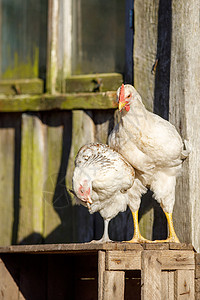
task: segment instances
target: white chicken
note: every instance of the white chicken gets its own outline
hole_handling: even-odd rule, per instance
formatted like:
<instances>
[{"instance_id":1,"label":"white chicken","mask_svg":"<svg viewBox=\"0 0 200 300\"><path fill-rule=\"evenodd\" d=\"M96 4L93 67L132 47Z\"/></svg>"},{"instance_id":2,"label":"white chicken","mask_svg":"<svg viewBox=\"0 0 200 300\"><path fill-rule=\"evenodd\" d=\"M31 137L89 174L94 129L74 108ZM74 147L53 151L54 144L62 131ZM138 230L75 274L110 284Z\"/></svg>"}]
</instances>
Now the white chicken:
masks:
<instances>
[{"instance_id":1,"label":"white chicken","mask_svg":"<svg viewBox=\"0 0 200 300\"><path fill-rule=\"evenodd\" d=\"M82 147L79 151L75 160L75 168L72 181L73 190L79 204L86 206L91 214L95 212L99 211L104 220L104 233L102 238L99 242L105 242L110 241L108 233L108 227L109 221L119 213L125 211L128 204L132 211L137 211L140 204L140 196L141 194L134 191L137 185L137 190L141 190L142 194L146 192L146 190L137 178L134 182L135 173L133 167L118 153L105 144L89 144ZM137 227L138 222L134 221L135 235L139 234L139 227Z\"/></svg>"},{"instance_id":2,"label":"white chicken","mask_svg":"<svg viewBox=\"0 0 200 300\"><path fill-rule=\"evenodd\" d=\"M165 242L179 242L173 226L172 213L175 200L175 192L176 178L180 171L183 161L189 154L190 150L186 140L185 143L186 150L183 149L184 145L180 136L172 124L155 114L147 111L140 96L133 86L127 84L120 87L117 92L118 98L118 105L120 113L120 120L111 133L108 142L109 146L123 155L126 159L136 170L136 178L140 180L144 186L150 188L154 193L155 198L161 206L167 218L169 229L169 235ZM134 236L132 242L137 242Z\"/></svg>"}]
</instances>

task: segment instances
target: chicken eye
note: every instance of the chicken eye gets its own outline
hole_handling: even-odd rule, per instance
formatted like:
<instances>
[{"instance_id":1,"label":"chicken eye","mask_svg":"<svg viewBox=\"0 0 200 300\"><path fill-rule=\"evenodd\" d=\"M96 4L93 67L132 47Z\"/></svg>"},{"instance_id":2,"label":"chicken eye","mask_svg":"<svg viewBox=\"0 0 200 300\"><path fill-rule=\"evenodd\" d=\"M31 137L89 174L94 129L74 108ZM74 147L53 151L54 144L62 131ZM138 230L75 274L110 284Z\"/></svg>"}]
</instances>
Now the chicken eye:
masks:
<instances>
[{"instance_id":1,"label":"chicken eye","mask_svg":"<svg viewBox=\"0 0 200 300\"><path fill-rule=\"evenodd\" d=\"M130 93L127 97L128 98L130 98L131 97Z\"/></svg>"}]
</instances>

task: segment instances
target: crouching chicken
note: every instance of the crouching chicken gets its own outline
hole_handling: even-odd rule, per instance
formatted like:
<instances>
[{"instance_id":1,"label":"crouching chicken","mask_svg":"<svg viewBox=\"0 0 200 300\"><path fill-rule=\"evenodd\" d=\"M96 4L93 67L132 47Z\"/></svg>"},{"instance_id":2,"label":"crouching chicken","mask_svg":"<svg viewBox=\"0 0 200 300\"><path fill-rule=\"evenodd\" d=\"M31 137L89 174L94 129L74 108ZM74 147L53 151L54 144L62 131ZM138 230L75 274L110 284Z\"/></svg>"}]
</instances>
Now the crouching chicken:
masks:
<instances>
[{"instance_id":1,"label":"crouching chicken","mask_svg":"<svg viewBox=\"0 0 200 300\"><path fill-rule=\"evenodd\" d=\"M72 181L73 189L77 202L87 207L91 214L98 211L104 219L104 233L101 242L105 242L110 241L108 233L108 229L109 221L117 215L118 213L126 210L128 205L133 212L134 222L134 236L136 241L144 241L140 234L137 218L137 214L134 213L138 211L141 193L145 193L146 189L137 178L135 181L135 172L133 167L118 153L106 145L102 144L89 144L82 147L79 151L75 160L75 168ZM140 193L137 192L139 189Z\"/></svg>"},{"instance_id":2,"label":"crouching chicken","mask_svg":"<svg viewBox=\"0 0 200 300\"><path fill-rule=\"evenodd\" d=\"M175 192L176 178L180 171L183 160L189 155L190 149L186 140L184 145L180 136L173 125L168 122L157 115L148 111L145 107L140 96L133 86L127 84L120 87L117 92L120 115L120 121L110 134L108 143L110 147L121 154L136 170L136 178L141 182L143 186L150 188L154 193L154 197L160 204L166 216L169 227L169 235L166 242L179 242L174 229L172 219L172 213L175 200Z\"/></svg>"}]
</instances>

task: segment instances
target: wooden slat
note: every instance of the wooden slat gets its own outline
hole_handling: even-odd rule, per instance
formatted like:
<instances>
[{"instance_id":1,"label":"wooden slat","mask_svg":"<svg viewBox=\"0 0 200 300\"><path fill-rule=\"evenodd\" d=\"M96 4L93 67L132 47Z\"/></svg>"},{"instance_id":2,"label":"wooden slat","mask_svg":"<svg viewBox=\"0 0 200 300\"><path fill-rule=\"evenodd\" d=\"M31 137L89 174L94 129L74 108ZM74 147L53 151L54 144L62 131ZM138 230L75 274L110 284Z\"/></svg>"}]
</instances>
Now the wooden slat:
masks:
<instances>
[{"instance_id":1,"label":"wooden slat","mask_svg":"<svg viewBox=\"0 0 200 300\"><path fill-rule=\"evenodd\" d=\"M18 300L19 294L19 288L17 284L14 280L11 274L10 274L3 261L0 258L0 299L3 300L8 300L6 299L13 300Z\"/></svg>"},{"instance_id":2,"label":"wooden slat","mask_svg":"<svg viewBox=\"0 0 200 300\"><path fill-rule=\"evenodd\" d=\"M43 81L40 79L37 78L33 79L25 79L5 80L0 80L0 93L6 95L10 95L29 94L42 94L43 92Z\"/></svg>"},{"instance_id":3,"label":"wooden slat","mask_svg":"<svg viewBox=\"0 0 200 300\"><path fill-rule=\"evenodd\" d=\"M141 251L124 251L126 252L118 251L108 251L106 254L106 269L109 270L140 270L141 268Z\"/></svg>"},{"instance_id":4,"label":"wooden slat","mask_svg":"<svg viewBox=\"0 0 200 300\"><path fill-rule=\"evenodd\" d=\"M116 98L116 92L95 93L65 94L51 95L47 94L41 95L28 95L14 96L12 97L8 96L0 95L0 112L12 112L35 111L45 111L57 109L65 110L80 109L112 109L117 107Z\"/></svg>"},{"instance_id":5,"label":"wooden slat","mask_svg":"<svg viewBox=\"0 0 200 300\"><path fill-rule=\"evenodd\" d=\"M124 289L125 273L122 271L105 271L104 274L104 281L103 296L103 300L108 300L113 299L120 300L124 300Z\"/></svg>"},{"instance_id":6,"label":"wooden slat","mask_svg":"<svg viewBox=\"0 0 200 300\"><path fill-rule=\"evenodd\" d=\"M195 298L194 278L194 271L192 270L177 270L175 273L175 292L176 298L174 299L180 300L184 299L185 300L194 300Z\"/></svg>"},{"instance_id":7,"label":"wooden slat","mask_svg":"<svg viewBox=\"0 0 200 300\"><path fill-rule=\"evenodd\" d=\"M103 282L104 277L105 265L105 251L99 251L98 254L98 300L103 300L103 288L104 280Z\"/></svg>"},{"instance_id":8,"label":"wooden slat","mask_svg":"<svg viewBox=\"0 0 200 300\"><path fill-rule=\"evenodd\" d=\"M99 73L101 74L97 74L77 75L71 76L66 79L66 92L69 93L74 92L72 93L88 92L101 91L101 92L117 90L120 85L121 85L123 81L122 74L114 73ZM98 83L99 85L100 83L99 88L98 87Z\"/></svg>"},{"instance_id":9,"label":"wooden slat","mask_svg":"<svg viewBox=\"0 0 200 300\"><path fill-rule=\"evenodd\" d=\"M161 300L161 270L161 264L158 259L158 253L157 253L153 251L143 251L142 253L141 266L141 288L142 286L141 293L141 300L152 299Z\"/></svg>"},{"instance_id":10,"label":"wooden slat","mask_svg":"<svg viewBox=\"0 0 200 300\"><path fill-rule=\"evenodd\" d=\"M164 300L174 300L174 271L162 271L161 275L162 283L162 290L161 299Z\"/></svg>"},{"instance_id":11,"label":"wooden slat","mask_svg":"<svg viewBox=\"0 0 200 300\"><path fill-rule=\"evenodd\" d=\"M132 250L134 253L134 250L142 250L142 246L140 244L122 243L116 243L112 242L114 243L82 243L72 244L74 243L66 244L59 244L35 245L20 245L14 246L0 247L0 253L61 253L61 252L65 253L70 252L68 253L84 252L96 252L100 250L118 250L125 251Z\"/></svg>"},{"instance_id":12,"label":"wooden slat","mask_svg":"<svg viewBox=\"0 0 200 300\"><path fill-rule=\"evenodd\" d=\"M0 117L0 178L0 233L1 245L9 245L12 241L12 230L13 230L12 226L14 213L13 200L15 196L14 193L14 180L17 180L14 178L15 164L15 160L14 162L15 157L14 152L15 154L15 127L19 126L19 119L14 116L10 116L6 114L6 115ZM14 124L16 121L16 125Z\"/></svg>"},{"instance_id":13,"label":"wooden slat","mask_svg":"<svg viewBox=\"0 0 200 300\"><path fill-rule=\"evenodd\" d=\"M44 143L43 130L41 121L38 116L23 114L22 119L22 145L21 164L20 187L20 213L19 222L18 241L24 243L28 243L41 242L42 238L43 228L43 186L44 164Z\"/></svg>"},{"instance_id":14,"label":"wooden slat","mask_svg":"<svg viewBox=\"0 0 200 300\"><path fill-rule=\"evenodd\" d=\"M199 77L200 61L200 55L199 48L200 42L199 38L200 34L199 19L200 2L197 0L193 0L189 2L186 0L181 1L172 0L172 26L171 49L170 92L170 122L176 126L183 139L188 139L192 150L187 160L183 164L182 176L177 179L176 192L176 199L173 216L176 232L181 241L190 242L194 245L195 249L199 252L200 248L200 233L199 218L200 204L199 200L200 194L199 186L200 176L199 170L200 166L200 136L199 134L200 120L198 113L200 109L200 102L198 101L200 93Z\"/></svg>"},{"instance_id":15,"label":"wooden slat","mask_svg":"<svg viewBox=\"0 0 200 300\"><path fill-rule=\"evenodd\" d=\"M194 270L195 268L195 264L194 255L193 251L174 251L168 250L170 251L164 250L159 253L159 260L162 265L162 269L165 270L185 269L189 269ZM151 252L150 250L149 253Z\"/></svg>"},{"instance_id":16,"label":"wooden slat","mask_svg":"<svg viewBox=\"0 0 200 300\"><path fill-rule=\"evenodd\" d=\"M45 133L46 150L45 167L45 176L43 192L44 210L44 233L45 243L51 243L62 242L67 236L67 231L65 236L61 234L64 234L63 229L62 222L65 215L65 210L68 203L69 199L67 199L68 194L65 195L65 190L63 190L65 183L65 177L67 158L67 148L66 151L66 162L64 159L64 149L66 145L63 143L64 139L64 128L68 126L64 121L64 116L59 112L55 112L57 113L45 114L43 116L43 121L45 125L44 131ZM69 136L69 140L70 138L71 125L70 127L71 118L70 114L65 116L67 121L69 118ZM69 241L72 238L70 234Z\"/></svg>"}]
</instances>

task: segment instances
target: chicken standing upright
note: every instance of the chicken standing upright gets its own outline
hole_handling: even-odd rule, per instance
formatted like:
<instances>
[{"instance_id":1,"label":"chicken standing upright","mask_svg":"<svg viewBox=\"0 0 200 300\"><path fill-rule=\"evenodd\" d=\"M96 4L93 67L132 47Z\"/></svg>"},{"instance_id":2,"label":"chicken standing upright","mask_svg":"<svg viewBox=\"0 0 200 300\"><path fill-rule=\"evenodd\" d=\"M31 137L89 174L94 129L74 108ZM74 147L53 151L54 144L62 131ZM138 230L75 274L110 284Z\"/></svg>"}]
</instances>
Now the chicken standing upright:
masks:
<instances>
[{"instance_id":1,"label":"chicken standing upright","mask_svg":"<svg viewBox=\"0 0 200 300\"><path fill-rule=\"evenodd\" d=\"M89 144L82 147L79 151L75 160L75 168L72 181L74 192L78 203L86 206L91 214L95 212L99 211L104 220L104 233L101 242L110 241L108 233L108 227L109 221L119 213L125 211L128 204L132 210L137 211L140 204L140 199L133 189L132 191L133 183L136 185L142 186L142 193L146 192L146 190L138 180L134 181L135 173L133 167L118 153L105 144ZM138 231L137 224L136 222L135 230L136 234Z\"/></svg>"},{"instance_id":2,"label":"chicken standing upright","mask_svg":"<svg viewBox=\"0 0 200 300\"><path fill-rule=\"evenodd\" d=\"M190 151L186 140L185 142L186 150L183 149L184 146L180 136L172 124L155 114L148 111L143 104L140 96L133 86L127 84L120 87L117 92L120 115L120 121L110 134L108 143L110 147L122 154L131 165L135 168L136 174L136 178L140 180L144 186L150 188L154 193L154 197L160 204L166 216L169 227L169 235L165 242L179 242L173 226L172 213L175 200L175 192L176 178L180 171L184 159L188 156ZM134 217L137 221L137 212L135 212ZM138 241L133 237L132 242Z\"/></svg>"}]
</instances>

